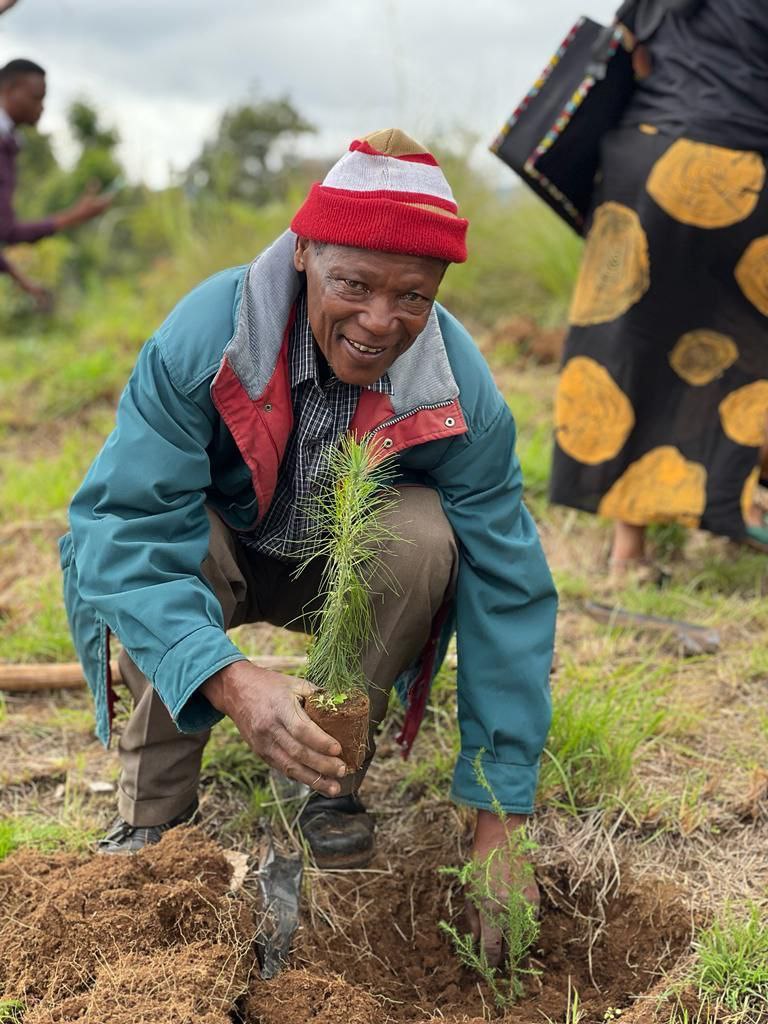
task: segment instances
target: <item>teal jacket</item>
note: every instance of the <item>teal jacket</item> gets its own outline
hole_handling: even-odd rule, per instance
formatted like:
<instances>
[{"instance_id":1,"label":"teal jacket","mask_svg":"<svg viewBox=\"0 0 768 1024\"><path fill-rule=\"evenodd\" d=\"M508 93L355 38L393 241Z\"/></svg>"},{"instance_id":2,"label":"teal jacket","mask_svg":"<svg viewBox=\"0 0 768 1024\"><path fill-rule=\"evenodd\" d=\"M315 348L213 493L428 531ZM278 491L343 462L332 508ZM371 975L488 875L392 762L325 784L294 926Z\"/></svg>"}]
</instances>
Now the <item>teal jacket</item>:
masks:
<instances>
[{"instance_id":1,"label":"teal jacket","mask_svg":"<svg viewBox=\"0 0 768 1024\"><path fill-rule=\"evenodd\" d=\"M143 348L120 401L115 426L70 504L70 532L61 541L65 602L77 650L95 700L98 736L109 741L112 701L109 673L109 634L114 633L155 688L182 732L210 727L221 717L198 690L215 671L245 657L225 633L221 607L200 569L208 550L208 504L235 530L253 529L269 506L293 422L287 352L288 326L301 281L291 262L295 237L288 231L249 266L227 270L206 281L184 298ZM459 542L460 558L455 606L443 621L442 637L404 679L411 718L422 710L426 695L419 681L434 674L454 622L458 648L458 708L462 742L451 793L458 802L488 808L489 796L476 779L472 763L481 749L486 777L506 811L531 812L539 760L550 722L549 675L557 598L534 525L524 505L513 419L479 351L458 321L436 304L424 331L391 368L392 396L363 390L351 426L359 435L374 434L394 457L402 478L435 488Z\"/></svg>"}]
</instances>

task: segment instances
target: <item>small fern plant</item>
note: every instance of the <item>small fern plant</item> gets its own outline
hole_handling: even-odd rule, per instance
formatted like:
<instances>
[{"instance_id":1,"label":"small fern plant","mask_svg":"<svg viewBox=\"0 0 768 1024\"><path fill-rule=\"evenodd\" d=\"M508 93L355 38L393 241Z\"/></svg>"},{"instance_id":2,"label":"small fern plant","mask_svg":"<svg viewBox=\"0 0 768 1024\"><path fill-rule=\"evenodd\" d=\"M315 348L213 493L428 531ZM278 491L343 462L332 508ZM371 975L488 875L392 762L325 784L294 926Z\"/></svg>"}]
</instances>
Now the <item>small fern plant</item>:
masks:
<instances>
[{"instance_id":1,"label":"small fern plant","mask_svg":"<svg viewBox=\"0 0 768 1024\"><path fill-rule=\"evenodd\" d=\"M502 934L505 952L503 967L497 968L489 963L484 947L469 933L462 934L453 924L441 920L438 927L451 938L457 957L461 963L481 976L488 986L498 1007L509 1007L523 995L523 977L539 973L525 964L530 949L539 936L540 928L536 910L522 892L526 884L533 880L533 869L528 858L536 847L523 827L507 832L506 844L495 849L482 861L469 860L459 867L447 866L439 869L441 873L455 879L463 888L467 900L484 919ZM490 794L492 811L503 821L506 814L488 782L481 764L482 749L474 760L474 772L479 784ZM506 863L520 865L519 874L513 883L500 886L496 884Z\"/></svg>"},{"instance_id":2,"label":"small fern plant","mask_svg":"<svg viewBox=\"0 0 768 1024\"><path fill-rule=\"evenodd\" d=\"M396 492L387 483L390 463L377 444L348 434L327 455L327 474L317 492L311 496L306 509L309 526L306 554L296 572L301 572L319 556L325 559L321 585L322 606L314 618L305 676L320 689L324 703L341 706L353 693L366 693L366 683L362 674L363 651L375 634L371 587L372 580L378 575L390 589L397 590L394 579L386 574L382 562L382 550L387 543L397 538L387 522L398 501Z\"/></svg>"}]
</instances>

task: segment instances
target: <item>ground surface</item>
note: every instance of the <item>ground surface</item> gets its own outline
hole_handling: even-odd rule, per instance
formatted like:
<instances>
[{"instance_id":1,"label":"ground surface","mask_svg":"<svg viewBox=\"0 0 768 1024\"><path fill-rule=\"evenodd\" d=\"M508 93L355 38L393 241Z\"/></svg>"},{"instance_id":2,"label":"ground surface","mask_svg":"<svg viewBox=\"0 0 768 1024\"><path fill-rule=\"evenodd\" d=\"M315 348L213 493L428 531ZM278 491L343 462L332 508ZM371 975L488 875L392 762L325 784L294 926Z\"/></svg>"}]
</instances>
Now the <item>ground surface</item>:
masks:
<instances>
[{"instance_id":1,"label":"ground surface","mask_svg":"<svg viewBox=\"0 0 768 1024\"><path fill-rule=\"evenodd\" d=\"M438 921L461 921L461 894L437 868L460 863L466 852L471 817L447 801L455 741L454 671L442 674L411 761L403 764L393 742L400 712L393 708L363 796L378 818L378 854L366 872L305 873L301 921L289 970L270 983L260 980L252 939L263 927L255 873L269 824L279 848L291 852L294 804L279 806L264 771L226 727L218 728L206 754L201 833L179 833L139 857L105 863L88 846L113 816L116 759L92 738L89 701L83 692L6 695L0 716L0 858L0 944L0 1021L136 1024L239 1021L247 1024L473 1022L497 1016L489 992L458 963ZM554 689L555 718L542 773L534 859L545 898L541 935L532 952L526 994L505 1021L597 1024L619 1018L631 1024L768 1019L757 1001L746 1016L731 1016L684 980L696 961L692 941L726 908L766 907L768 888L768 654L766 648L768 561L716 539L669 530L657 533L657 548L672 574L668 588L604 594L605 525L571 511L547 509L544 498L554 370L538 364L527 332L514 322L488 339L498 378L517 416L529 495L562 595ZM114 386L68 413L63 427L27 423L23 396L7 411L1 454L47 496L32 507L20 485L6 477L0 535L0 660L54 661L72 658L58 599L55 546L64 498L104 431ZM597 595L635 611L685 618L718 629L721 649L713 655L685 659L674 636L609 629L584 615L583 601ZM301 638L258 627L241 629L239 640L253 654L301 652ZM248 874L233 896L224 850L247 854Z\"/></svg>"}]
</instances>

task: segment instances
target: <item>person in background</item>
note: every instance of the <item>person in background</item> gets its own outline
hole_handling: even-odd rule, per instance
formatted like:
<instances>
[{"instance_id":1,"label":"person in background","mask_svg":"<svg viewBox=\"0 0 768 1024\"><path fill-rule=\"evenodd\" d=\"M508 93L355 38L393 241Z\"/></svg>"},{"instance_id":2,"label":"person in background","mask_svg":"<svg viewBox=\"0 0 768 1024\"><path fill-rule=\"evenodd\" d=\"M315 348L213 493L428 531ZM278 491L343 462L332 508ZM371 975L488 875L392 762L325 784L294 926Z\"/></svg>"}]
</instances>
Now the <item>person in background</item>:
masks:
<instances>
[{"instance_id":1,"label":"person in background","mask_svg":"<svg viewBox=\"0 0 768 1024\"><path fill-rule=\"evenodd\" d=\"M646 559L646 529L652 523L672 522L708 530L768 551L768 530L756 498L761 461L765 465L766 415L768 408L768 190L765 183L768 148L768 4L763 0L699 0L674 13L658 0L650 20L642 4L632 25L641 44L635 51L637 85L619 127L606 136L583 260L571 307L569 332L556 402L552 500L615 520L610 566L613 577L658 578L658 571Z\"/></svg>"},{"instance_id":2,"label":"person in background","mask_svg":"<svg viewBox=\"0 0 768 1024\"><path fill-rule=\"evenodd\" d=\"M87 190L73 206L37 221L18 221L14 212L13 197L16 184L16 163L20 145L16 135L16 128L21 125L36 126L42 114L46 92L45 70L37 64L27 59L14 59L0 69L0 246L34 242L92 219L105 211L113 200L111 196L95 194L93 190ZM31 295L40 310L50 309L52 297L44 287L26 277L5 256L0 253L0 272L8 274L22 290Z\"/></svg>"}]
</instances>

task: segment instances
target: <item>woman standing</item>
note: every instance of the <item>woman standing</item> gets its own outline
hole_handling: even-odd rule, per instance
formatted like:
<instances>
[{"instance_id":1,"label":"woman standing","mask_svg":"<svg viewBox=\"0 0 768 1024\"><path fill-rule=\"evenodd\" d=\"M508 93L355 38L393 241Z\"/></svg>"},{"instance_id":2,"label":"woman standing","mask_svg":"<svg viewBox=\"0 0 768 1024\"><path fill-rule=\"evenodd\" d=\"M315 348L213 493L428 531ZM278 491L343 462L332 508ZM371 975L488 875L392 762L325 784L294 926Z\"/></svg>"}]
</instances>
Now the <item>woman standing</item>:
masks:
<instances>
[{"instance_id":1,"label":"woman standing","mask_svg":"<svg viewBox=\"0 0 768 1024\"><path fill-rule=\"evenodd\" d=\"M645 564L645 530L650 523L673 522L768 546L768 534L754 500L768 411L768 6L767 0L701 0L689 14L667 14L634 56L639 82L619 128L606 137L584 256L571 307L569 332L555 410L556 445L551 492L552 501L604 515L616 521L610 562L616 573Z\"/></svg>"}]
</instances>

